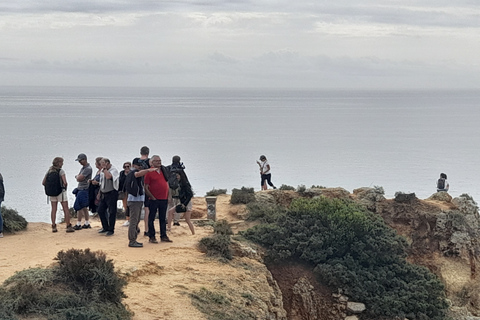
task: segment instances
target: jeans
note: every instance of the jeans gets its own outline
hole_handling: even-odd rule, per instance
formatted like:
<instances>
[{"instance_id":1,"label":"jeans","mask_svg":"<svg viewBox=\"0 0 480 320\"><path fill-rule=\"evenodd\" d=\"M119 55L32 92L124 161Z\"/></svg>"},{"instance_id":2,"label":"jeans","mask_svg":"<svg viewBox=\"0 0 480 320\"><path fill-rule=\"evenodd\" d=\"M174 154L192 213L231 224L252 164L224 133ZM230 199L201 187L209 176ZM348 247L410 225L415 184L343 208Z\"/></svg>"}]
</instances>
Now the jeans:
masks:
<instances>
[{"instance_id":1,"label":"jeans","mask_svg":"<svg viewBox=\"0 0 480 320\"><path fill-rule=\"evenodd\" d=\"M102 225L103 230L108 231L114 232L117 211L118 191L114 190L109 192L101 194L100 202L98 208L98 214L100 218ZM108 218L107 215L107 208L108 210Z\"/></svg>"},{"instance_id":2,"label":"jeans","mask_svg":"<svg viewBox=\"0 0 480 320\"><path fill-rule=\"evenodd\" d=\"M166 216L168 204L168 199L160 200L149 200L149 205L148 228L149 238L155 238L155 233L154 222L157 212L159 216L160 234L160 238L164 238L167 237L166 228Z\"/></svg>"},{"instance_id":3,"label":"jeans","mask_svg":"<svg viewBox=\"0 0 480 320\"><path fill-rule=\"evenodd\" d=\"M1 213L1 205L2 201L0 201L0 233L3 233L3 221Z\"/></svg>"}]
</instances>

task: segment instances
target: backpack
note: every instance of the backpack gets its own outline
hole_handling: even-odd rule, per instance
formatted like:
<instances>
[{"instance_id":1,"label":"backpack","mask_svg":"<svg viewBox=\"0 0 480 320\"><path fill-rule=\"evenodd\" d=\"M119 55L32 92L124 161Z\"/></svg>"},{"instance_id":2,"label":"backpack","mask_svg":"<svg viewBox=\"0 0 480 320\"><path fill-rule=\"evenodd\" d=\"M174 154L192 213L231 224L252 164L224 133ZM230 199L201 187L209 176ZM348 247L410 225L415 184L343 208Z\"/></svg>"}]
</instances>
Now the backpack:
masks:
<instances>
[{"instance_id":1,"label":"backpack","mask_svg":"<svg viewBox=\"0 0 480 320\"><path fill-rule=\"evenodd\" d=\"M445 187L445 178L439 178L437 182L437 189L439 190L443 190Z\"/></svg>"},{"instance_id":2,"label":"backpack","mask_svg":"<svg viewBox=\"0 0 480 320\"><path fill-rule=\"evenodd\" d=\"M129 194L133 195L134 196L139 196L144 194L142 179L144 177L135 177L135 174L136 170L132 170L126 177L124 185L125 191Z\"/></svg>"},{"instance_id":3,"label":"backpack","mask_svg":"<svg viewBox=\"0 0 480 320\"><path fill-rule=\"evenodd\" d=\"M60 171L58 170L50 170L46 175L44 188L45 186L45 192L47 196L57 196L61 194L62 192L62 185L60 175Z\"/></svg>"},{"instance_id":4,"label":"backpack","mask_svg":"<svg viewBox=\"0 0 480 320\"><path fill-rule=\"evenodd\" d=\"M168 181L169 188L176 190L179 186L179 182L176 175L177 170L170 168L169 174Z\"/></svg>"}]
</instances>

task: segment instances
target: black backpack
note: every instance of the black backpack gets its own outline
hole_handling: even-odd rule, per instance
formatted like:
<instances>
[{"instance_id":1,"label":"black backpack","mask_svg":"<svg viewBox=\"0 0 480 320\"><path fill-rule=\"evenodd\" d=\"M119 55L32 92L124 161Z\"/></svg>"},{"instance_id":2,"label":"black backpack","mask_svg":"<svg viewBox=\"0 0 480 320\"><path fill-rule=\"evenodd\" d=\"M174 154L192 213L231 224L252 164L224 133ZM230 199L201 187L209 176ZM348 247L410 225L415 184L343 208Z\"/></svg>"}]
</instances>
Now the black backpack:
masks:
<instances>
[{"instance_id":1,"label":"black backpack","mask_svg":"<svg viewBox=\"0 0 480 320\"><path fill-rule=\"evenodd\" d=\"M60 175L60 171L58 170L50 170L46 175L44 188L45 186L45 192L47 196L57 196L61 194L62 192L62 185Z\"/></svg>"},{"instance_id":2,"label":"black backpack","mask_svg":"<svg viewBox=\"0 0 480 320\"><path fill-rule=\"evenodd\" d=\"M176 175L177 171L176 169L170 168L168 180L169 188L176 190L179 186L179 182Z\"/></svg>"},{"instance_id":3,"label":"black backpack","mask_svg":"<svg viewBox=\"0 0 480 320\"><path fill-rule=\"evenodd\" d=\"M445 188L445 178L439 178L437 182L437 189L441 190Z\"/></svg>"},{"instance_id":4,"label":"black backpack","mask_svg":"<svg viewBox=\"0 0 480 320\"><path fill-rule=\"evenodd\" d=\"M135 177L135 174L136 170L132 170L126 177L124 187L126 192L134 196L139 196L144 194L143 185L143 177Z\"/></svg>"}]
</instances>

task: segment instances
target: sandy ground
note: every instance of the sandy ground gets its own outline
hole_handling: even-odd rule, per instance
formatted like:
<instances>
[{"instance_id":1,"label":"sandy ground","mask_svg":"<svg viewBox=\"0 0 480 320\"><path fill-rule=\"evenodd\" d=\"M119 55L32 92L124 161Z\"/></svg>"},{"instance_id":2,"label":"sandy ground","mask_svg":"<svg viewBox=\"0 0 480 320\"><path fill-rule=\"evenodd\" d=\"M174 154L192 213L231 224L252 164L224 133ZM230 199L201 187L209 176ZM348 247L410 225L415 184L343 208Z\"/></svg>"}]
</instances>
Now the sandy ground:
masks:
<instances>
[{"instance_id":1,"label":"sandy ground","mask_svg":"<svg viewBox=\"0 0 480 320\"><path fill-rule=\"evenodd\" d=\"M0 281L2 282L17 271L33 267L45 267L55 263L54 258L59 251L72 248L81 249L89 248L93 251L104 251L109 259L113 259L116 269L129 278L125 292L128 297L124 301L135 314L134 319L207 319L191 303L187 293L202 287L206 287L220 275L230 271L234 276L235 270L226 271L225 266L215 260L207 258L196 246L201 238L212 234L213 230L211 226L196 226L196 234L192 235L185 222L181 222L181 226L173 227L169 235L172 243L149 244L148 237L143 237L144 225L140 223L141 232L138 241L144 244L143 248L128 248L127 227L122 227L124 220L117 220L114 236L108 237L97 233L101 226L99 219L93 219L92 228L69 233L65 233L65 224L58 224L59 229L58 233L52 233L50 223L29 223L27 230L13 234L6 234L0 241ZM217 198L217 219L234 220L229 202L229 195ZM194 198L194 212L206 211L205 198ZM155 225L158 233L158 219Z\"/></svg>"}]
</instances>

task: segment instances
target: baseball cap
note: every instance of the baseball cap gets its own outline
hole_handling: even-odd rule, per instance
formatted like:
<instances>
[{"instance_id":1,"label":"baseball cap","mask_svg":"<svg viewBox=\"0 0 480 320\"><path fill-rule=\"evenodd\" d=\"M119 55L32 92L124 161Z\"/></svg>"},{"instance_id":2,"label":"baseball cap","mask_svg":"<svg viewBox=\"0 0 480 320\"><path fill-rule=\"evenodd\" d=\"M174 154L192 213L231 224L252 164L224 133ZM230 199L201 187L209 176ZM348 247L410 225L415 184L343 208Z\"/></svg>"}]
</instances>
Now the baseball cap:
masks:
<instances>
[{"instance_id":1,"label":"baseball cap","mask_svg":"<svg viewBox=\"0 0 480 320\"><path fill-rule=\"evenodd\" d=\"M83 153L82 153L78 155L76 160L74 161L87 160L87 156Z\"/></svg>"}]
</instances>

